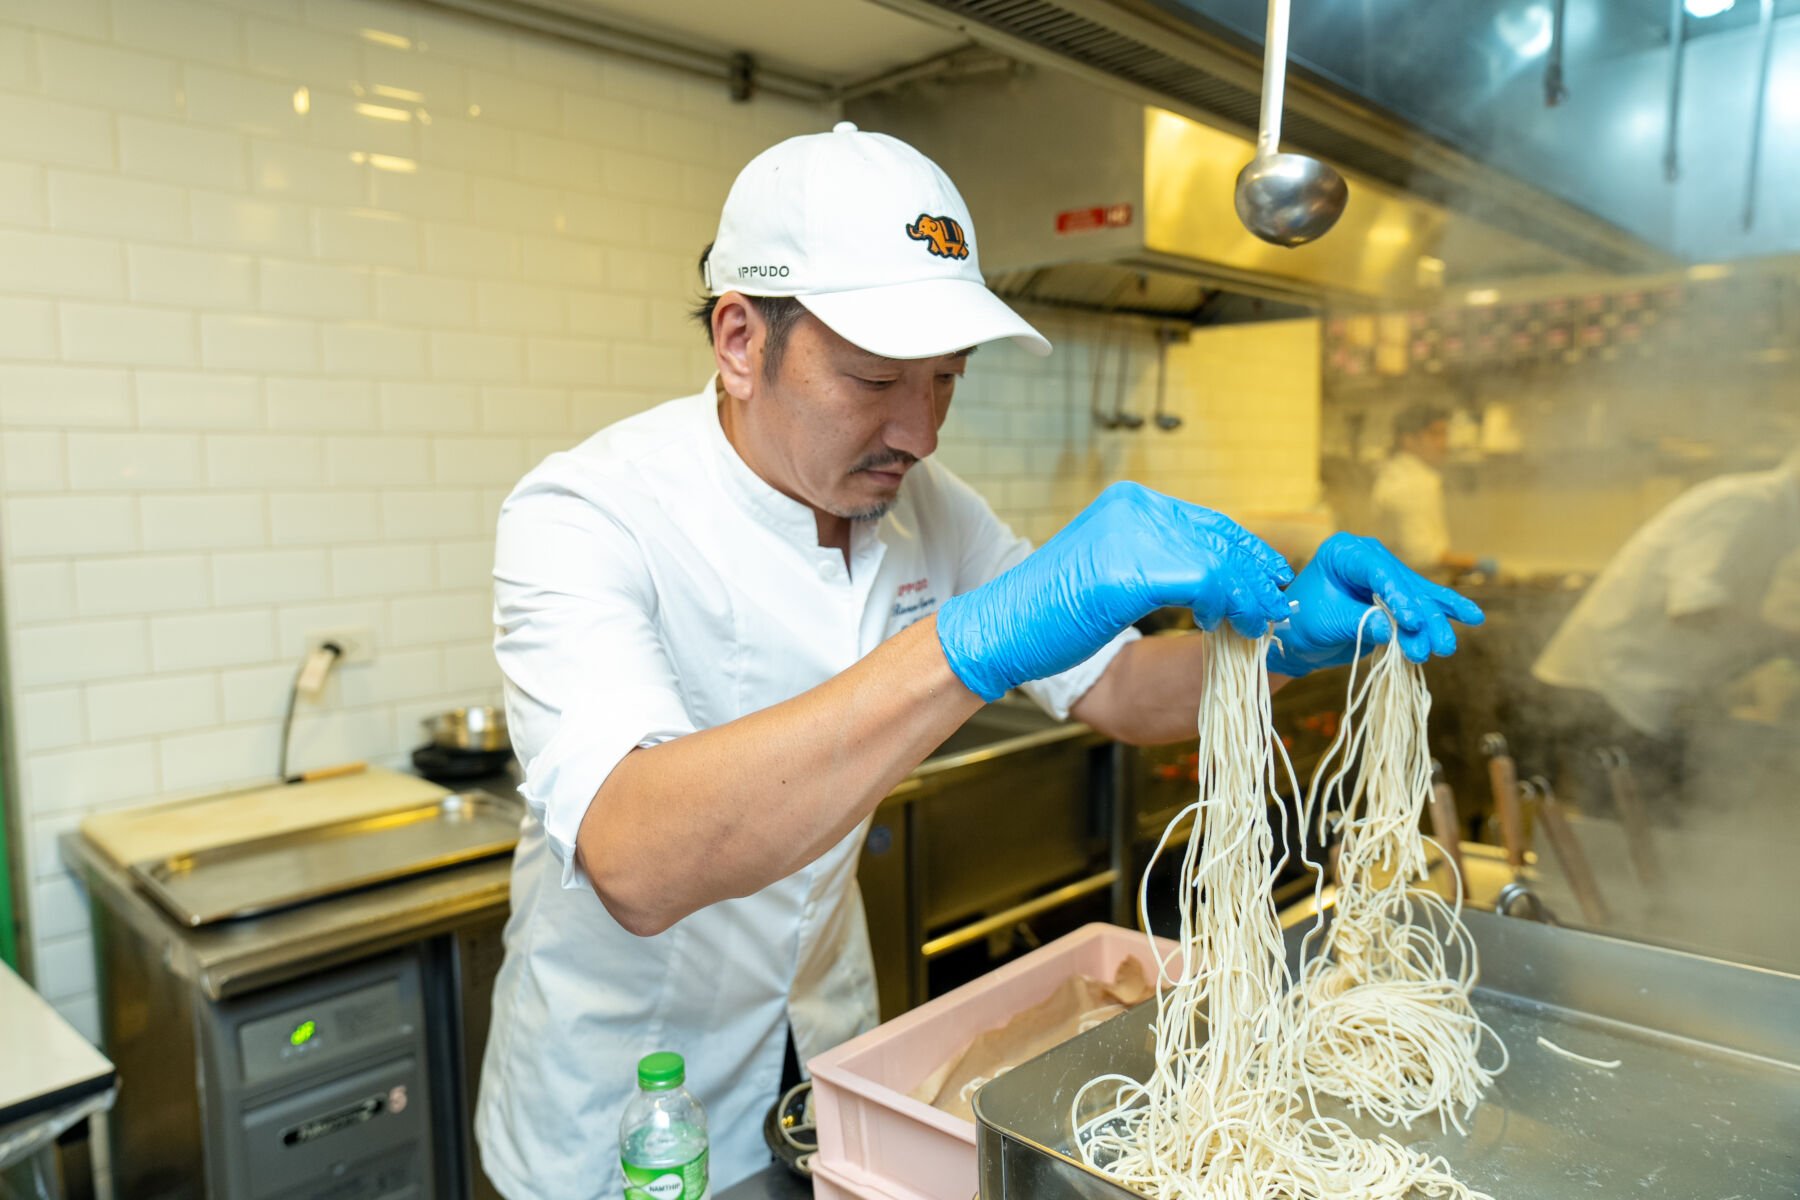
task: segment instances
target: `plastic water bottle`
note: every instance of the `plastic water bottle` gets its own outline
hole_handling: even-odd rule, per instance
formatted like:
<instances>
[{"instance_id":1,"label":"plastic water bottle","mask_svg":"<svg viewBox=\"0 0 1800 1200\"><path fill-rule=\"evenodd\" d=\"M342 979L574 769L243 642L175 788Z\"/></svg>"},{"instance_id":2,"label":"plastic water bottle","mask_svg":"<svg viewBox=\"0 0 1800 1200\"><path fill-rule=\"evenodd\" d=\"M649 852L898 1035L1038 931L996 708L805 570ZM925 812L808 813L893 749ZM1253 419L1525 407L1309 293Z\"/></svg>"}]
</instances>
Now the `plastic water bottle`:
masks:
<instances>
[{"instance_id":1,"label":"plastic water bottle","mask_svg":"<svg viewBox=\"0 0 1800 1200\"><path fill-rule=\"evenodd\" d=\"M645 1056L638 1064L639 1093L629 1102L621 1122L620 1141L626 1200L705 1200L709 1196L707 1123L703 1107L685 1088L685 1064L679 1053L659 1052Z\"/></svg>"}]
</instances>

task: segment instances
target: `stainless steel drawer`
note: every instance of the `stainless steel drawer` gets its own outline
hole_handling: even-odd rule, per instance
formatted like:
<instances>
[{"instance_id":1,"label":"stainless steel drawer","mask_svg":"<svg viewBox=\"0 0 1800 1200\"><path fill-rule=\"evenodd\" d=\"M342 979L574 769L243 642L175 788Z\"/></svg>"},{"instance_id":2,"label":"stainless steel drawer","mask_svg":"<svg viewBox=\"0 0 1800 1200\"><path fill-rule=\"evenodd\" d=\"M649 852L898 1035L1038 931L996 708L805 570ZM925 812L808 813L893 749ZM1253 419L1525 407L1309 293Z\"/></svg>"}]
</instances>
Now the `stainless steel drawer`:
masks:
<instances>
[{"instance_id":1,"label":"stainless steel drawer","mask_svg":"<svg viewBox=\"0 0 1800 1200\"><path fill-rule=\"evenodd\" d=\"M1090 872L1107 854L1106 826L1096 803L1094 748L1080 741L1068 741L996 758L931 790L913 805L913 838L921 863L918 876L921 916L928 931L1018 901L1021 897Z\"/></svg>"}]
</instances>

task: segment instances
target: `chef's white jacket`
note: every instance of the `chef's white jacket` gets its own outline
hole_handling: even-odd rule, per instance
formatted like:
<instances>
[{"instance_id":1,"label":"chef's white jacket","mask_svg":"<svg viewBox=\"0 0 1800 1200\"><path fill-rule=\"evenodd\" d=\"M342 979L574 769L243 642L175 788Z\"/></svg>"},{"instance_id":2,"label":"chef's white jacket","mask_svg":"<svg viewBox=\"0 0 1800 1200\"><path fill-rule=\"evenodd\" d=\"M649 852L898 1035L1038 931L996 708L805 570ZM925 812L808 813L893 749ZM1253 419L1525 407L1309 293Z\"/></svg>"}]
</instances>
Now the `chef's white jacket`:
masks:
<instances>
[{"instance_id":1,"label":"chef's white jacket","mask_svg":"<svg viewBox=\"0 0 1800 1200\"><path fill-rule=\"evenodd\" d=\"M1800 616L1791 609L1795 553L1800 550L1800 472L1782 469L1717 478L1690 489L1637 530L1584 594L1532 668L1542 682L1599 693L1632 727L1652 736L1669 732L1684 699L1723 684L1791 644Z\"/></svg>"},{"instance_id":2,"label":"chef's white jacket","mask_svg":"<svg viewBox=\"0 0 1800 1200\"><path fill-rule=\"evenodd\" d=\"M849 558L818 545L814 513L754 475L723 436L712 388L634 416L547 460L523 479L501 509L496 556L496 648L529 811L514 859L505 959L496 985L476 1122L483 1169L510 1200L569 1200L620 1195L617 1135L640 1055L666 1049L685 1055L689 1083L709 1112L714 1187L725 1187L769 1162L760 1126L777 1093L788 1027L803 1061L876 1023L873 969L855 872L867 822L815 862L752 896L711 905L652 938L634 937L611 918L573 862L575 834L597 789L625 754L732 720L793 697L843 671L890 636L1026 556L1029 550L966 484L929 459L912 468L887 516L854 525ZM1133 633L1129 631L1079 667L1026 688L1049 712L1063 717Z\"/></svg>"},{"instance_id":3,"label":"chef's white jacket","mask_svg":"<svg viewBox=\"0 0 1800 1200\"><path fill-rule=\"evenodd\" d=\"M1375 535L1404 561L1420 570L1436 566L1451 547L1441 473L1411 452L1399 450L1390 455L1378 473L1372 493Z\"/></svg>"}]
</instances>

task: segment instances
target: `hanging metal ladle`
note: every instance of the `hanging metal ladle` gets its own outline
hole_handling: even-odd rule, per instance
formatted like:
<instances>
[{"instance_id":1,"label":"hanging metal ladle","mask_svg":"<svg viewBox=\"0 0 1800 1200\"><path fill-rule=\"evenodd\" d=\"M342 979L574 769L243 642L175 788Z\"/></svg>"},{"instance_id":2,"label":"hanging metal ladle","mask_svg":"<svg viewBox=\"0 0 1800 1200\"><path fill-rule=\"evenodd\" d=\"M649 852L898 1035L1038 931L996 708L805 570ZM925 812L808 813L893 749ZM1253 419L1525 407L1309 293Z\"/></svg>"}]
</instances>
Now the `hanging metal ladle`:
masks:
<instances>
[{"instance_id":1,"label":"hanging metal ladle","mask_svg":"<svg viewBox=\"0 0 1800 1200\"><path fill-rule=\"evenodd\" d=\"M1245 228L1263 240L1289 249L1313 241L1328 232L1342 215L1347 201L1347 186L1341 175L1326 163L1306 155L1280 152L1279 145L1287 56L1289 0L1270 0L1266 33L1261 120L1255 158L1238 174L1235 193L1235 209Z\"/></svg>"}]
</instances>

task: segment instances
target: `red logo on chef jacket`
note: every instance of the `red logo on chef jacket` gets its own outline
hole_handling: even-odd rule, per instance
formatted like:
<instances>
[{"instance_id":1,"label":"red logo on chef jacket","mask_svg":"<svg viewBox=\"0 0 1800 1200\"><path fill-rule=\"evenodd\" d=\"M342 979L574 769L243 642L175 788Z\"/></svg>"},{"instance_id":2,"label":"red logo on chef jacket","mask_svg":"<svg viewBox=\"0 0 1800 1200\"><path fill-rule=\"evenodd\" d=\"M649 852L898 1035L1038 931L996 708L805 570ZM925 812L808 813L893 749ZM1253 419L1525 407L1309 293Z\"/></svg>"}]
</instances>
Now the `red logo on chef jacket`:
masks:
<instances>
[{"instance_id":1,"label":"red logo on chef jacket","mask_svg":"<svg viewBox=\"0 0 1800 1200\"><path fill-rule=\"evenodd\" d=\"M1057 234L1071 234L1126 227L1133 222L1133 207L1129 202L1109 205L1067 210L1057 213L1054 221Z\"/></svg>"},{"instance_id":2,"label":"red logo on chef jacket","mask_svg":"<svg viewBox=\"0 0 1800 1200\"><path fill-rule=\"evenodd\" d=\"M929 577L922 578L901 584L897 589L895 602L890 613L890 633L909 626L929 613L939 602L938 597L932 592Z\"/></svg>"}]
</instances>

